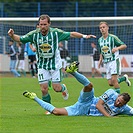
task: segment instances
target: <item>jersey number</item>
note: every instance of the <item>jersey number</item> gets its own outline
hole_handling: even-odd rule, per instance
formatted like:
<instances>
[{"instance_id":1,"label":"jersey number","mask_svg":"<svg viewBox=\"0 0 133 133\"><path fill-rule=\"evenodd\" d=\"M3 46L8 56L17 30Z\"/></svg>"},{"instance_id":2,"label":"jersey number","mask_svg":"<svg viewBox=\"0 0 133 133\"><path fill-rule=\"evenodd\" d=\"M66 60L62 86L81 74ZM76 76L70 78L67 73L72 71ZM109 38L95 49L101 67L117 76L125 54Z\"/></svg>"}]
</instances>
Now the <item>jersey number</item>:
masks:
<instances>
[{"instance_id":1,"label":"jersey number","mask_svg":"<svg viewBox=\"0 0 133 133\"><path fill-rule=\"evenodd\" d=\"M39 74L39 80L40 80L44 79L43 74Z\"/></svg>"}]
</instances>

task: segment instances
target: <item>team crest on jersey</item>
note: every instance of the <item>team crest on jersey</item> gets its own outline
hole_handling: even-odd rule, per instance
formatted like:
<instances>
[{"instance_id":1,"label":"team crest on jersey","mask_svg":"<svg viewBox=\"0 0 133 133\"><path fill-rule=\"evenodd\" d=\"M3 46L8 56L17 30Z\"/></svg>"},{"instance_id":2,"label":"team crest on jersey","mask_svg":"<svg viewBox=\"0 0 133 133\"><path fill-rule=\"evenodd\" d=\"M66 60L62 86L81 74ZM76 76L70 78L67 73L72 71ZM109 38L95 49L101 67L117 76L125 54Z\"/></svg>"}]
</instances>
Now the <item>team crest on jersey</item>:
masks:
<instances>
[{"instance_id":1,"label":"team crest on jersey","mask_svg":"<svg viewBox=\"0 0 133 133\"><path fill-rule=\"evenodd\" d=\"M105 101L106 100L108 99L108 95L105 93L106 94L102 95L102 97Z\"/></svg>"},{"instance_id":2,"label":"team crest on jersey","mask_svg":"<svg viewBox=\"0 0 133 133\"><path fill-rule=\"evenodd\" d=\"M102 52L107 53L109 51L109 47L107 46L103 46L102 48Z\"/></svg>"},{"instance_id":3,"label":"team crest on jersey","mask_svg":"<svg viewBox=\"0 0 133 133\"><path fill-rule=\"evenodd\" d=\"M43 43L42 39L39 39L39 44Z\"/></svg>"},{"instance_id":4,"label":"team crest on jersey","mask_svg":"<svg viewBox=\"0 0 133 133\"><path fill-rule=\"evenodd\" d=\"M46 53L47 51L48 53L51 48L51 45L46 43L45 44L41 44L39 47L42 51Z\"/></svg>"}]
</instances>

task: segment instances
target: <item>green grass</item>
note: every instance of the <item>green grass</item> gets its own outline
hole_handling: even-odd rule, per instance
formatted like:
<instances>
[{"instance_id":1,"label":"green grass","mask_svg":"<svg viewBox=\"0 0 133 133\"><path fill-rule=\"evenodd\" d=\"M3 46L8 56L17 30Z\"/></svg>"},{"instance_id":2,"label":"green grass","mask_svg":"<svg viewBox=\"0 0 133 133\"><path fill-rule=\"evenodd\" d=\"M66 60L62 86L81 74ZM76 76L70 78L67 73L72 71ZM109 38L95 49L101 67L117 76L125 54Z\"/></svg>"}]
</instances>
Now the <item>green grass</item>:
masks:
<instances>
[{"instance_id":1,"label":"green grass","mask_svg":"<svg viewBox=\"0 0 133 133\"><path fill-rule=\"evenodd\" d=\"M132 133L133 131L133 117L125 116L109 118L103 117L98 117L78 116L63 116L45 115L45 110L42 109L38 104L31 100L22 96L22 93L26 90L28 90L34 92L41 98L41 93L39 85L37 79L29 78L10 78L5 77L7 78L1 78L0 81L1 86L0 87L0 111L1 115L0 122L0 133ZM57 106L58 107L62 107L70 105L76 102L80 92L83 86L79 83L77 82L75 78L64 78L66 79L62 82L67 85L69 92L70 96L68 100L64 101L61 95L61 93L57 93L52 90L49 91L51 95L53 105ZM90 81L92 81L94 85L95 91L95 95L98 96L100 95L109 88L106 79L90 78ZM127 87L126 83L122 83L121 86L121 92L127 92L131 94L133 97L133 88L131 87ZM133 105L132 98L128 105ZM133 83L133 78L132 80L132 85Z\"/></svg>"}]
</instances>

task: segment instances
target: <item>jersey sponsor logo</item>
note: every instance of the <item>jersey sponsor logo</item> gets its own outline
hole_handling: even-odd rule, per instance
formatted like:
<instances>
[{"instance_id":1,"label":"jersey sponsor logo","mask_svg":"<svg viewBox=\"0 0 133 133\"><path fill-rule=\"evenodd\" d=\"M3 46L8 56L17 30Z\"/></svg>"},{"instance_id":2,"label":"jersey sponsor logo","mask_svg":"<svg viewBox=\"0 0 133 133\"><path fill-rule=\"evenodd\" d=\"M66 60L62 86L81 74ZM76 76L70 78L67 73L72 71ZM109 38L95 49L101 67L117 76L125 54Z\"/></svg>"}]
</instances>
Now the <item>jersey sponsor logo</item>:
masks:
<instances>
[{"instance_id":1,"label":"jersey sponsor logo","mask_svg":"<svg viewBox=\"0 0 133 133\"><path fill-rule=\"evenodd\" d=\"M102 48L102 52L107 53L109 51L109 47L107 46L103 46Z\"/></svg>"},{"instance_id":2,"label":"jersey sponsor logo","mask_svg":"<svg viewBox=\"0 0 133 133\"><path fill-rule=\"evenodd\" d=\"M51 48L51 45L46 43L45 44L41 44L39 47L42 51L46 53L47 51L48 53Z\"/></svg>"},{"instance_id":3,"label":"jersey sponsor logo","mask_svg":"<svg viewBox=\"0 0 133 133\"><path fill-rule=\"evenodd\" d=\"M111 109L106 103L102 106L104 106L104 108L108 114L112 115L112 116L116 114L112 111L114 110L111 110Z\"/></svg>"}]
</instances>

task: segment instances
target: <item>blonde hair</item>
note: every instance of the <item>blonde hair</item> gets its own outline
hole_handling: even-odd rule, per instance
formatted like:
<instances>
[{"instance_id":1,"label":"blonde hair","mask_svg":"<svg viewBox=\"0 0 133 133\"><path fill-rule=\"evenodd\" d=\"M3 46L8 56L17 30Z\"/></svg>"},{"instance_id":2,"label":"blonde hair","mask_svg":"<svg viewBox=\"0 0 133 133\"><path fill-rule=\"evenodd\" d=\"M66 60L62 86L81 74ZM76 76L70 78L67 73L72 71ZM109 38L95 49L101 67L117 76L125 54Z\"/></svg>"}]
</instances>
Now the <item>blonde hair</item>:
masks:
<instances>
[{"instance_id":1,"label":"blonde hair","mask_svg":"<svg viewBox=\"0 0 133 133\"><path fill-rule=\"evenodd\" d=\"M108 23L104 21L103 21L99 23L99 27L101 24L105 24L109 27Z\"/></svg>"}]
</instances>

